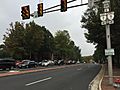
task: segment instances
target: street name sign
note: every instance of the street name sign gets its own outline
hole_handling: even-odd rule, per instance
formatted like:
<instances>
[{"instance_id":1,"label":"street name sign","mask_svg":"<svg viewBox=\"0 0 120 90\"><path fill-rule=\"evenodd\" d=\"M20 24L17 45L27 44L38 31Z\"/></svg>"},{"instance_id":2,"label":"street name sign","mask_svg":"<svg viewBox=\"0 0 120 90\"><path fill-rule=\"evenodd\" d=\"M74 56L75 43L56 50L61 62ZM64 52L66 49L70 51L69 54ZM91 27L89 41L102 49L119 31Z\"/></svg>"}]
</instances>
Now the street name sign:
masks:
<instances>
[{"instance_id":1,"label":"street name sign","mask_svg":"<svg viewBox=\"0 0 120 90\"><path fill-rule=\"evenodd\" d=\"M115 49L105 49L105 55L108 56L115 55L114 50Z\"/></svg>"}]
</instances>

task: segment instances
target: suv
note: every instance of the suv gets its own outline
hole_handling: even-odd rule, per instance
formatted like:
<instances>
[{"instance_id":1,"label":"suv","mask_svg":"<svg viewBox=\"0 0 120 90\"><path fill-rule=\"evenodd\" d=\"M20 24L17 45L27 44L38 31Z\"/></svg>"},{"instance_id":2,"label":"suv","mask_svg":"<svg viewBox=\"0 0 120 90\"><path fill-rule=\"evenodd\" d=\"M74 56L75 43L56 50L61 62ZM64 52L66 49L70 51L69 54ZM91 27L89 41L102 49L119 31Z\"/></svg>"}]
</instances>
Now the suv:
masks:
<instances>
[{"instance_id":1,"label":"suv","mask_svg":"<svg viewBox=\"0 0 120 90\"><path fill-rule=\"evenodd\" d=\"M0 59L0 69L4 70L9 69L10 70L14 68L15 68L15 60L13 59L6 58L4 59Z\"/></svg>"},{"instance_id":2,"label":"suv","mask_svg":"<svg viewBox=\"0 0 120 90\"><path fill-rule=\"evenodd\" d=\"M38 66L37 62L29 60L24 60L19 64L16 66L19 68L30 68Z\"/></svg>"}]
</instances>

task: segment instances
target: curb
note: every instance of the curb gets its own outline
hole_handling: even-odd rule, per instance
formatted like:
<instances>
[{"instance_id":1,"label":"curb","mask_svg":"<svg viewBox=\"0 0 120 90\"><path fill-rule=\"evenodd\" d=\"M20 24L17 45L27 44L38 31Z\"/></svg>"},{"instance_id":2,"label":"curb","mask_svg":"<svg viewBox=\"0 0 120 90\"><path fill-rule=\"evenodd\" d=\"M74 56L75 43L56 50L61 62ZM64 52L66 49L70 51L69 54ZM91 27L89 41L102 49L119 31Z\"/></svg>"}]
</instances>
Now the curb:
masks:
<instances>
[{"instance_id":1,"label":"curb","mask_svg":"<svg viewBox=\"0 0 120 90\"><path fill-rule=\"evenodd\" d=\"M105 68L103 64L102 67L100 71L97 76L93 79L89 85L89 90L101 90L101 84L104 74Z\"/></svg>"}]
</instances>

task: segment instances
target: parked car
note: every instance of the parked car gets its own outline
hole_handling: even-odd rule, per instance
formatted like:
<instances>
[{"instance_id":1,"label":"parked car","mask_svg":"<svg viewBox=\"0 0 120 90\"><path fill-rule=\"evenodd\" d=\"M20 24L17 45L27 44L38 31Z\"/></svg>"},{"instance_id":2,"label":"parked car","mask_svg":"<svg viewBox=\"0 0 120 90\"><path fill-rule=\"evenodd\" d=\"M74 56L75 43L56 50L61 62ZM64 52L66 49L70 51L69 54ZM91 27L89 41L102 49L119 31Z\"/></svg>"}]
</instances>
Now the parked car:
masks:
<instances>
[{"instance_id":1,"label":"parked car","mask_svg":"<svg viewBox=\"0 0 120 90\"><path fill-rule=\"evenodd\" d=\"M7 58L3 58L5 59L0 59L0 69L4 70L9 69L10 70L14 68L15 68L15 60L13 59Z\"/></svg>"},{"instance_id":2,"label":"parked car","mask_svg":"<svg viewBox=\"0 0 120 90\"><path fill-rule=\"evenodd\" d=\"M72 64L75 64L77 62L74 60L73 59Z\"/></svg>"},{"instance_id":3,"label":"parked car","mask_svg":"<svg viewBox=\"0 0 120 90\"><path fill-rule=\"evenodd\" d=\"M20 68L30 68L38 66L38 63L34 61L28 60L24 60L17 66Z\"/></svg>"},{"instance_id":4,"label":"parked car","mask_svg":"<svg viewBox=\"0 0 120 90\"><path fill-rule=\"evenodd\" d=\"M64 65L64 60L58 60L58 63L56 64L60 65Z\"/></svg>"},{"instance_id":5,"label":"parked car","mask_svg":"<svg viewBox=\"0 0 120 90\"><path fill-rule=\"evenodd\" d=\"M54 61L50 60L43 60L41 63L42 66L54 65Z\"/></svg>"},{"instance_id":6,"label":"parked car","mask_svg":"<svg viewBox=\"0 0 120 90\"><path fill-rule=\"evenodd\" d=\"M65 63L68 65L72 64L72 60L69 60Z\"/></svg>"},{"instance_id":7,"label":"parked car","mask_svg":"<svg viewBox=\"0 0 120 90\"><path fill-rule=\"evenodd\" d=\"M49 65L49 61L47 60L43 60L41 64L43 66L48 66Z\"/></svg>"},{"instance_id":8,"label":"parked car","mask_svg":"<svg viewBox=\"0 0 120 90\"><path fill-rule=\"evenodd\" d=\"M58 60L54 60L54 65L58 65Z\"/></svg>"},{"instance_id":9,"label":"parked car","mask_svg":"<svg viewBox=\"0 0 120 90\"><path fill-rule=\"evenodd\" d=\"M42 61L38 62L38 65L41 66L42 66Z\"/></svg>"}]
</instances>

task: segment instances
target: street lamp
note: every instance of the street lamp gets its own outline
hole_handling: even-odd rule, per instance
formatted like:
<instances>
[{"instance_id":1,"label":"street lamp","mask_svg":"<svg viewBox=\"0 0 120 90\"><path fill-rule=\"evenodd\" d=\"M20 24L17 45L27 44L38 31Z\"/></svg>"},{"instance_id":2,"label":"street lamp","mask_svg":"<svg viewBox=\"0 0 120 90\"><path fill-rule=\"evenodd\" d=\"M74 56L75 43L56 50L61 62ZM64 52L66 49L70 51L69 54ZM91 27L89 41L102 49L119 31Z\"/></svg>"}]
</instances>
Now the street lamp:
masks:
<instances>
[{"instance_id":1,"label":"street lamp","mask_svg":"<svg viewBox=\"0 0 120 90\"><path fill-rule=\"evenodd\" d=\"M108 68L109 80L109 84L111 84L112 86L113 82L113 78L112 63L112 55L114 55L114 49L111 49L111 45L110 34L110 24L114 24L114 19L113 21L114 17L114 12L110 12L110 0L106 0L103 2L104 8L104 13L100 14L100 18L102 22L101 21L101 25L105 25L106 29L106 35L107 47L108 48L104 51L108 53L104 53L109 57L107 57L108 61Z\"/></svg>"}]
</instances>

